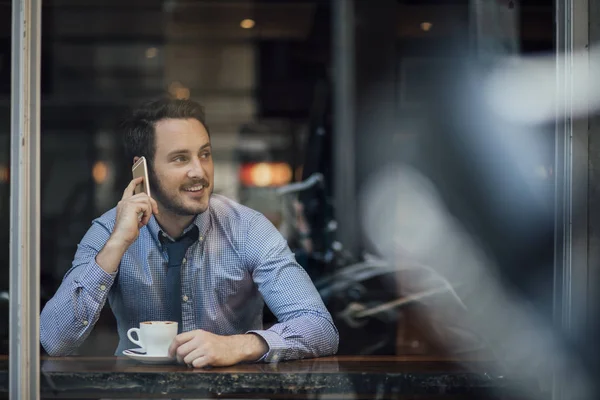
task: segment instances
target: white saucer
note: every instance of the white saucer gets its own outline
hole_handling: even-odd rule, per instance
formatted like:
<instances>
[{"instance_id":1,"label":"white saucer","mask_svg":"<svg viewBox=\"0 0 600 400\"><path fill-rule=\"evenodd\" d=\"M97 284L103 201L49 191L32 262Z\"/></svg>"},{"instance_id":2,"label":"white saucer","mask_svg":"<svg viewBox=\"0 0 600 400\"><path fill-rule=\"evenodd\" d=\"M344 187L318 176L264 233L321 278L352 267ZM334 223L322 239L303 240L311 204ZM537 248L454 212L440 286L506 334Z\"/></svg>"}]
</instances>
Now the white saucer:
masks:
<instances>
[{"instance_id":1,"label":"white saucer","mask_svg":"<svg viewBox=\"0 0 600 400\"><path fill-rule=\"evenodd\" d=\"M123 354L128 357L146 364L170 364L175 362L175 358L172 358L168 356L152 356L144 354L140 354L139 352L144 350L140 348L135 349L125 350L124 349Z\"/></svg>"}]
</instances>

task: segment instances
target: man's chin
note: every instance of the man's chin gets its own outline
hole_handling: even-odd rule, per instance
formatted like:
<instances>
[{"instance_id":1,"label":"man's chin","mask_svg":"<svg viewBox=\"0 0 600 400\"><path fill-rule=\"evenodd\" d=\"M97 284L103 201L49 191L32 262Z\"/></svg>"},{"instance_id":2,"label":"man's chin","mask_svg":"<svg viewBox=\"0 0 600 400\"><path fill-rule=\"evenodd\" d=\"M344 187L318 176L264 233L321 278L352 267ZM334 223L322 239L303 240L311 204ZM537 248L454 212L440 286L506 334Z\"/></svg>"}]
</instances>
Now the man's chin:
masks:
<instances>
[{"instance_id":1,"label":"man's chin","mask_svg":"<svg viewBox=\"0 0 600 400\"><path fill-rule=\"evenodd\" d=\"M200 205L186 206L184 209L187 215L195 215L200 214L204 212L208 209L208 202L205 203Z\"/></svg>"},{"instance_id":2,"label":"man's chin","mask_svg":"<svg viewBox=\"0 0 600 400\"><path fill-rule=\"evenodd\" d=\"M190 206L192 205L174 204L172 203L164 208L168 209L174 214L183 217L188 217L203 213L208 209L208 204L198 205Z\"/></svg>"}]
</instances>

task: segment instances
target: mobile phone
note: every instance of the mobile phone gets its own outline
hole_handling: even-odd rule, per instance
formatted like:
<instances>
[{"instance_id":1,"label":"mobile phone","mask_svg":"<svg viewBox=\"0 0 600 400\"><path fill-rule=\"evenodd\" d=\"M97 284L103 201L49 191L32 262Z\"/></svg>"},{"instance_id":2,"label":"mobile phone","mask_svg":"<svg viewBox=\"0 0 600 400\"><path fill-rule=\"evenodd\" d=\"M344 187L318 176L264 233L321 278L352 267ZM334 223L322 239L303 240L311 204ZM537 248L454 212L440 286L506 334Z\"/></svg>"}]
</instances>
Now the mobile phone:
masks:
<instances>
[{"instance_id":1,"label":"mobile phone","mask_svg":"<svg viewBox=\"0 0 600 400\"><path fill-rule=\"evenodd\" d=\"M143 192L150 196L151 196L148 175L148 171L147 162L144 156L141 156L138 160L132 167L132 171L133 179L140 177L143 177L143 181L135 187L134 192L136 194Z\"/></svg>"}]
</instances>

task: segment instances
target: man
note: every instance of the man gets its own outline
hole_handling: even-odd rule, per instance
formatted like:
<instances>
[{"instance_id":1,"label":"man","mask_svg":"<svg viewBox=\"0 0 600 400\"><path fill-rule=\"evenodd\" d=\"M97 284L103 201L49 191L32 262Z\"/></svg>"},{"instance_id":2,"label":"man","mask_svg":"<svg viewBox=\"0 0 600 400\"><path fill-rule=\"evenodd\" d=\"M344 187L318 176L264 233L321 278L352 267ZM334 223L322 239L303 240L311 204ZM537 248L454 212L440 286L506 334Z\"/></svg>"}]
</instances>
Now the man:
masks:
<instances>
[{"instance_id":1,"label":"man","mask_svg":"<svg viewBox=\"0 0 600 400\"><path fill-rule=\"evenodd\" d=\"M44 308L41 315L41 344L50 355L67 355L76 350L90 333L107 298L116 318L120 340L116 354L134 346L127 338L126 331L144 321L178 320L181 333L174 340L169 351L178 361L194 367L227 366L246 361L274 361L335 354L338 346L338 332L310 278L296 262L284 239L262 214L213 193L213 166L210 137L206 127L202 108L193 101L162 99L146 104L134 112L124 125L125 146L133 163L143 156L147 159L151 198L144 193L133 194L143 178L131 180L117 206L94 221L79 245L72 265L57 292ZM266 331L262 326L262 312L265 301L279 321ZM185 242L177 257L170 249Z\"/></svg>"}]
</instances>

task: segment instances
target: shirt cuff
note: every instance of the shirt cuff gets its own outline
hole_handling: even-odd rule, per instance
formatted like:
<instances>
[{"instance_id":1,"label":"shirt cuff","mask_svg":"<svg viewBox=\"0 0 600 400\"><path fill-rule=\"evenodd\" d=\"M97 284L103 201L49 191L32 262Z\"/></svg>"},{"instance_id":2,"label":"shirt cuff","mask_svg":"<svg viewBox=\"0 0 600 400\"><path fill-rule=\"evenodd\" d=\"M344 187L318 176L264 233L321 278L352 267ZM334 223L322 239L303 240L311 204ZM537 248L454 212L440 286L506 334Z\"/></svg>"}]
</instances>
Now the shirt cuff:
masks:
<instances>
[{"instance_id":1,"label":"shirt cuff","mask_svg":"<svg viewBox=\"0 0 600 400\"><path fill-rule=\"evenodd\" d=\"M268 351L259 359L255 362L277 362L283 360L284 351L285 351L287 347L283 338L275 332L267 330L252 330L245 333L249 334L252 333L260 336L264 339L268 346Z\"/></svg>"},{"instance_id":2,"label":"shirt cuff","mask_svg":"<svg viewBox=\"0 0 600 400\"><path fill-rule=\"evenodd\" d=\"M109 291L113 284L116 276L116 272L111 274L108 273L99 266L94 259L77 279L77 283L86 290L87 293L99 304L104 302L107 296Z\"/></svg>"}]
</instances>

